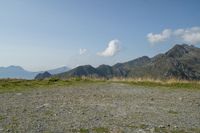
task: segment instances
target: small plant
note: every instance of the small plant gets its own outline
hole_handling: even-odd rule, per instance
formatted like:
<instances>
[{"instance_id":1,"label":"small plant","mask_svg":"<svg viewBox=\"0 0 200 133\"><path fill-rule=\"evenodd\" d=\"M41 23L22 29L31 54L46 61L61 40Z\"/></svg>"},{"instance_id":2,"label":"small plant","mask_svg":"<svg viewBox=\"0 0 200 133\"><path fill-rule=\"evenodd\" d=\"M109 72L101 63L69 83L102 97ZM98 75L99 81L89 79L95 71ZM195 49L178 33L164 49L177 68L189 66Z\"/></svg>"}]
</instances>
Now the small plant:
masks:
<instances>
[{"instance_id":1,"label":"small plant","mask_svg":"<svg viewBox=\"0 0 200 133\"><path fill-rule=\"evenodd\" d=\"M89 129L87 129L81 128L80 131L80 133L89 133Z\"/></svg>"},{"instance_id":2,"label":"small plant","mask_svg":"<svg viewBox=\"0 0 200 133\"><path fill-rule=\"evenodd\" d=\"M92 130L96 132L94 133L109 133L109 129L107 128L99 127L100 128L95 128Z\"/></svg>"},{"instance_id":3,"label":"small plant","mask_svg":"<svg viewBox=\"0 0 200 133\"><path fill-rule=\"evenodd\" d=\"M54 114L54 112L50 110L47 110L45 113L46 116L53 116Z\"/></svg>"},{"instance_id":4,"label":"small plant","mask_svg":"<svg viewBox=\"0 0 200 133\"><path fill-rule=\"evenodd\" d=\"M50 77L49 82L57 82L61 79L57 78L51 78Z\"/></svg>"},{"instance_id":5,"label":"small plant","mask_svg":"<svg viewBox=\"0 0 200 133\"><path fill-rule=\"evenodd\" d=\"M76 77L72 80L77 81L81 81L83 79L80 77Z\"/></svg>"},{"instance_id":6,"label":"small plant","mask_svg":"<svg viewBox=\"0 0 200 133\"><path fill-rule=\"evenodd\" d=\"M4 120L6 117L2 115L0 115L0 121Z\"/></svg>"},{"instance_id":7,"label":"small plant","mask_svg":"<svg viewBox=\"0 0 200 133\"><path fill-rule=\"evenodd\" d=\"M171 110L169 110L168 113L173 114L178 114L178 112Z\"/></svg>"}]
</instances>

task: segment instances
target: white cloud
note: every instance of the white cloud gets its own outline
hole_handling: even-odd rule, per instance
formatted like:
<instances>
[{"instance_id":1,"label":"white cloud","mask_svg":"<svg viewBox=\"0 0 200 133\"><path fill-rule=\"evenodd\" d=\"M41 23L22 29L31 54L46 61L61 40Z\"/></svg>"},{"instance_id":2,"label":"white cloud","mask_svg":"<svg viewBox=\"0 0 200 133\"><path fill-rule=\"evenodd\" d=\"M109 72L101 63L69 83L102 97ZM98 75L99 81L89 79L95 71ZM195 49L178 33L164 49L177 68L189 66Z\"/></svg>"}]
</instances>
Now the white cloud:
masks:
<instances>
[{"instance_id":1,"label":"white cloud","mask_svg":"<svg viewBox=\"0 0 200 133\"><path fill-rule=\"evenodd\" d=\"M82 55L86 53L87 51L87 49L84 49L80 48L79 50L79 54Z\"/></svg>"},{"instance_id":2,"label":"white cloud","mask_svg":"<svg viewBox=\"0 0 200 133\"><path fill-rule=\"evenodd\" d=\"M200 43L200 27L193 27L188 29L182 30L182 33L181 31L179 35L183 40L183 41L187 43L194 44ZM177 31L178 30L174 31L177 32Z\"/></svg>"},{"instance_id":3,"label":"white cloud","mask_svg":"<svg viewBox=\"0 0 200 133\"><path fill-rule=\"evenodd\" d=\"M117 51L118 53L120 49L119 47L120 43L119 40L111 40L108 44L108 46L104 51L97 53L97 55L107 57L116 55Z\"/></svg>"},{"instance_id":4,"label":"white cloud","mask_svg":"<svg viewBox=\"0 0 200 133\"><path fill-rule=\"evenodd\" d=\"M177 36L179 36L183 34L184 33L184 29L178 29L174 31L174 35Z\"/></svg>"},{"instance_id":5,"label":"white cloud","mask_svg":"<svg viewBox=\"0 0 200 133\"><path fill-rule=\"evenodd\" d=\"M171 30L170 29L167 29L163 30L163 32L159 34L157 34L149 33L147 36L149 42L153 44L164 41L170 37L171 35Z\"/></svg>"},{"instance_id":6,"label":"white cloud","mask_svg":"<svg viewBox=\"0 0 200 133\"><path fill-rule=\"evenodd\" d=\"M194 45L200 43L200 27L191 27L193 28L182 29L178 29L174 30L168 29L163 30L163 32L159 34L157 34L149 33L147 36L149 42L153 44L165 41L171 37L175 37L176 39L180 40L185 43L193 44Z\"/></svg>"},{"instance_id":7,"label":"white cloud","mask_svg":"<svg viewBox=\"0 0 200 133\"><path fill-rule=\"evenodd\" d=\"M191 34L185 34L182 36L184 40L185 41L189 43L194 44L200 43L200 33L193 33Z\"/></svg>"}]
</instances>

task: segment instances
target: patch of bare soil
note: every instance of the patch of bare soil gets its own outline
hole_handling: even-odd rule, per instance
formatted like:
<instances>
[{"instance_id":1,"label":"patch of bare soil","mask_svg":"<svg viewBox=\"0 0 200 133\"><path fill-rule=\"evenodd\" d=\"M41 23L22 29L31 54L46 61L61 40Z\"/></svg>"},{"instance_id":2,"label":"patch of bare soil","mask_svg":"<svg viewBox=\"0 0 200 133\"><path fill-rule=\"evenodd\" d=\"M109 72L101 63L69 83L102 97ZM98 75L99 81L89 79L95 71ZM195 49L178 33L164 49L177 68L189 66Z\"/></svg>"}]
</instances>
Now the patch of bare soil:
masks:
<instances>
[{"instance_id":1,"label":"patch of bare soil","mask_svg":"<svg viewBox=\"0 0 200 133\"><path fill-rule=\"evenodd\" d=\"M133 86L117 83L98 83L96 84L90 84L84 85L50 89L42 89L13 93L8 93L0 94L0 132L39 133L37 132L52 133L66 133L70 132L91 133L130 133L139 132L143 133L164 132L178 132L182 133L187 132L200 132L200 90L177 89L163 88L150 88Z\"/></svg>"}]
</instances>

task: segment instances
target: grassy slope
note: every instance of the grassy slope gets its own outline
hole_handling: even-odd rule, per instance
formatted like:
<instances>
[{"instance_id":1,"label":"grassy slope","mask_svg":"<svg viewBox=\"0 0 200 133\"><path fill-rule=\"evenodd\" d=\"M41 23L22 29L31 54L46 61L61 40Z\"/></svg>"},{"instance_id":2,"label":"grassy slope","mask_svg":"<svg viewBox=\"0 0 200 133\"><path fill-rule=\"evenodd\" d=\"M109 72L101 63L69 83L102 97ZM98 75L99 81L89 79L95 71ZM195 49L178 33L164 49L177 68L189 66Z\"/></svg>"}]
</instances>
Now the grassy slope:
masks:
<instances>
[{"instance_id":1,"label":"grassy slope","mask_svg":"<svg viewBox=\"0 0 200 133\"><path fill-rule=\"evenodd\" d=\"M1 79L0 82L0 93L11 92L16 92L28 90L37 89L43 88L41 89L50 88L59 87L80 85L91 83L104 82L100 80L87 80L75 79L65 80L61 80L53 78L52 79L44 80L29 80L11 79Z\"/></svg>"},{"instance_id":2,"label":"grassy slope","mask_svg":"<svg viewBox=\"0 0 200 133\"><path fill-rule=\"evenodd\" d=\"M75 78L67 80L61 80L53 78L52 79L44 80L29 80L9 79L1 79L0 82L0 93L7 92L14 92L28 90L42 88L48 88L59 87L77 85L81 85L90 83L124 83L132 85L142 86L153 87L162 87L177 88L196 89L200 89L200 82L198 81L184 81L172 80L162 81L158 80L140 79L113 79L109 80L99 79L77 78Z\"/></svg>"}]
</instances>

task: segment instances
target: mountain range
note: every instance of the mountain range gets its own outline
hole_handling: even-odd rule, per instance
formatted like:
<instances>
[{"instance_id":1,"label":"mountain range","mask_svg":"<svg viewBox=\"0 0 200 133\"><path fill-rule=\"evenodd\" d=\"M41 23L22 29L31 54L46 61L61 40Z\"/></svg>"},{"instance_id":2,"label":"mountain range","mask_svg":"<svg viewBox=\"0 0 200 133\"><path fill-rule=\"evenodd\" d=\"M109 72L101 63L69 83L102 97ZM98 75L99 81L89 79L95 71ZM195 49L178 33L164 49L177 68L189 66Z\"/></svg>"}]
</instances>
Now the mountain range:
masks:
<instances>
[{"instance_id":1,"label":"mountain range","mask_svg":"<svg viewBox=\"0 0 200 133\"><path fill-rule=\"evenodd\" d=\"M118 63L112 66L106 65L100 65L99 67L95 68L90 65L86 65L77 67L69 71L63 73L57 74L52 75L51 77L55 77L63 79L71 77L80 77L84 76L89 77L96 77L111 78L115 77L130 78L128 77L135 78L144 78L163 79L174 78L178 79L195 80L199 80L200 78L200 48L196 47L192 45L182 44L183 45L177 44L176 45L165 53L159 54L151 58L147 56L145 56L126 62L122 63Z\"/></svg>"},{"instance_id":2,"label":"mountain range","mask_svg":"<svg viewBox=\"0 0 200 133\"><path fill-rule=\"evenodd\" d=\"M42 71L38 72L34 72L28 71L19 66L9 66L7 67L0 67L0 78L12 78L27 79L34 79L37 74L42 73ZM62 73L67 71L71 69L65 66L63 67L62 67L50 70L47 70L49 73L53 75L54 74Z\"/></svg>"}]
</instances>

